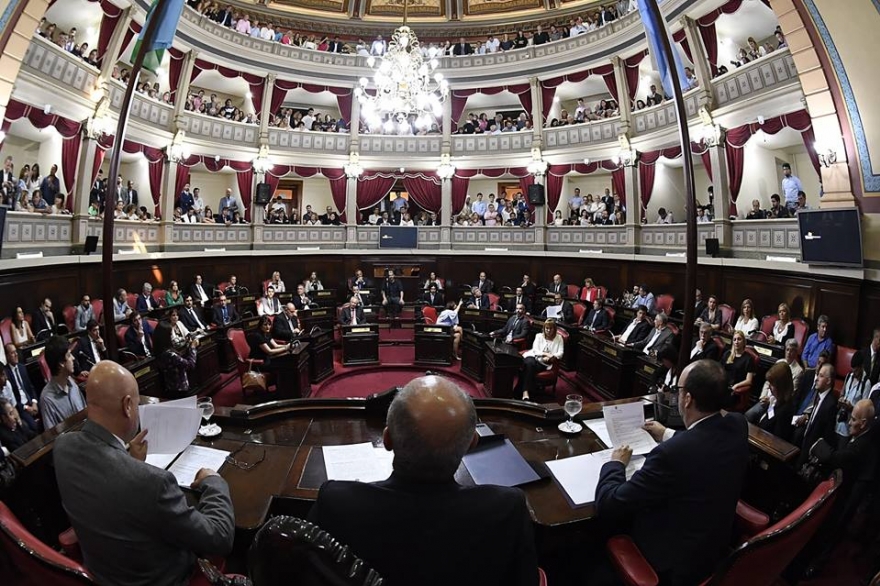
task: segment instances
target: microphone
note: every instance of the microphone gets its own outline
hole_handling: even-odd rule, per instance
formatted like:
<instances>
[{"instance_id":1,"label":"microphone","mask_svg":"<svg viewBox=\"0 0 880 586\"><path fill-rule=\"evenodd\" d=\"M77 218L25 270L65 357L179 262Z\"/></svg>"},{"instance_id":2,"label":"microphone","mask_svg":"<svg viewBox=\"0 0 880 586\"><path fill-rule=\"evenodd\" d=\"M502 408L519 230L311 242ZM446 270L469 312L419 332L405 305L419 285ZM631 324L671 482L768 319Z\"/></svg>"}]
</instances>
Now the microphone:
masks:
<instances>
[{"instance_id":1,"label":"microphone","mask_svg":"<svg viewBox=\"0 0 880 586\"><path fill-rule=\"evenodd\" d=\"M93 368L96 364L90 357L81 350L77 351L77 356L84 358Z\"/></svg>"}]
</instances>

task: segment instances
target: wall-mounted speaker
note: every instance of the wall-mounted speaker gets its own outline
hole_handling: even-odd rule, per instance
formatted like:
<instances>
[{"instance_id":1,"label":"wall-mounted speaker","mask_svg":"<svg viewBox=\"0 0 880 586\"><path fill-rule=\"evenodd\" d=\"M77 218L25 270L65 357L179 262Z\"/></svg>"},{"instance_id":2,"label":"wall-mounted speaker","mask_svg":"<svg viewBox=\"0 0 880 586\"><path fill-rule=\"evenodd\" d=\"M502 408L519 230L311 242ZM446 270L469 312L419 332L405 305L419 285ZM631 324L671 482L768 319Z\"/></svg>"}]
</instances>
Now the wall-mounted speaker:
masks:
<instances>
[{"instance_id":1,"label":"wall-mounted speaker","mask_svg":"<svg viewBox=\"0 0 880 586\"><path fill-rule=\"evenodd\" d=\"M540 206L545 205L545 197L544 186L540 184L533 184L528 187L528 200L531 205Z\"/></svg>"},{"instance_id":2,"label":"wall-mounted speaker","mask_svg":"<svg viewBox=\"0 0 880 586\"><path fill-rule=\"evenodd\" d=\"M719 239L715 238L707 238L705 241L705 246L706 254L715 257L719 255L720 251Z\"/></svg>"},{"instance_id":3,"label":"wall-mounted speaker","mask_svg":"<svg viewBox=\"0 0 880 586\"><path fill-rule=\"evenodd\" d=\"M271 199L272 194L270 185L267 183L259 183L256 187L255 205L263 206L269 203Z\"/></svg>"}]
</instances>

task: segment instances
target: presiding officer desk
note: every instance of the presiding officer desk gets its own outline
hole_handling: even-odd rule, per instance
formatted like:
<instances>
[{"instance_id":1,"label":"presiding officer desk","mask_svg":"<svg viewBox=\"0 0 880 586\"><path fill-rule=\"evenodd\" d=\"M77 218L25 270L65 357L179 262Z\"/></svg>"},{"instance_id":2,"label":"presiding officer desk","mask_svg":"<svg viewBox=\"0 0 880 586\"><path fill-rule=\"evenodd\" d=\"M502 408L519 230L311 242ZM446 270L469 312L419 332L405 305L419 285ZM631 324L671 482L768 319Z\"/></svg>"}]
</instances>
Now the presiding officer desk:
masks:
<instances>
[{"instance_id":1,"label":"presiding officer desk","mask_svg":"<svg viewBox=\"0 0 880 586\"><path fill-rule=\"evenodd\" d=\"M197 438L194 443L232 452L235 464L225 463L218 472L228 481L235 510L236 552L248 547L255 531L273 514L306 515L326 477L322 446L369 442L380 447L388 402L380 399L297 399L217 409L213 420L222 426L223 434L211 442ZM542 462L594 452L606 447L587 427L580 435L567 436L556 428L566 415L558 404L539 405L504 399L475 399L479 418L496 434L504 434L528 461ZM39 537L51 544L68 525L63 513L51 463L52 445L57 435L78 429L85 416L80 413L21 447L11 455L22 468L11 501L30 511L24 520ZM784 472L799 450L751 425L750 440L753 456L744 500L770 513L783 510L798 502L801 491ZM594 506L574 508L551 477L522 486L536 530L539 551L548 554L572 539L572 534L591 535ZM652 395L602 403L586 403L577 420L602 417L602 404L636 401L645 404L646 418L655 415ZM460 484L474 484L463 464L455 475Z\"/></svg>"}]
</instances>

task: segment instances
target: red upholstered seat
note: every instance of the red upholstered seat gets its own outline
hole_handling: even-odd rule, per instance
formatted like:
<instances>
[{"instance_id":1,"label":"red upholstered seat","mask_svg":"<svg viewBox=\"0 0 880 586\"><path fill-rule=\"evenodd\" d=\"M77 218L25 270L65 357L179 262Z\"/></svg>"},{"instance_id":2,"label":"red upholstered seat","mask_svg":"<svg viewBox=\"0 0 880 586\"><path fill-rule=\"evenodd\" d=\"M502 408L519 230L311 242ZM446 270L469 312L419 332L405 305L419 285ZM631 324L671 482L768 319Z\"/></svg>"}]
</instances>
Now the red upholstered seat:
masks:
<instances>
[{"instance_id":1,"label":"red upholstered seat","mask_svg":"<svg viewBox=\"0 0 880 586\"><path fill-rule=\"evenodd\" d=\"M92 299L91 304L96 321L101 322L103 311L103 299Z\"/></svg>"},{"instance_id":2,"label":"red upholstered seat","mask_svg":"<svg viewBox=\"0 0 880 586\"><path fill-rule=\"evenodd\" d=\"M582 326L584 318L590 312L587 310L587 306L583 303L573 303L572 306L573 312L576 322L579 327Z\"/></svg>"},{"instance_id":3,"label":"red upholstered seat","mask_svg":"<svg viewBox=\"0 0 880 586\"><path fill-rule=\"evenodd\" d=\"M579 295L580 289L578 285L569 284L565 287L567 288L567 292L566 297L573 299L577 299Z\"/></svg>"},{"instance_id":4,"label":"red upholstered seat","mask_svg":"<svg viewBox=\"0 0 880 586\"><path fill-rule=\"evenodd\" d=\"M487 293L488 296L491 310L495 310L499 309L499 305L500 295L493 293Z\"/></svg>"},{"instance_id":5,"label":"red upholstered seat","mask_svg":"<svg viewBox=\"0 0 880 586\"><path fill-rule=\"evenodd\" d=\"M128 294L127 292L127 302L129 306L134 311L137 307L137 300L138 294L129 292Z\"/></svg>"},{"instance_id":6,"label":"red upholstered seat","mask_svg":"<svg viewBox=\"0 0 880 586\"><path fill-rule=\"evenodd\" d=\"M74 324L76 313L76 307L68 305L63 308L62 312L64 321L67 326L69 331L71 332L75 331Z\"/></svg>"},{"instance_id":7,"label":"red upholstered seat","mask_svg":"<svg viewBox=\"0 0 880 586\"><path fill-rule=\"evenodd\" d=\"M8 571L12 574L4 574L4 583L29 586L76 586L95 583L84 566L60 553L40 541L27 530L4 503L0 501L0 541L5 557L9 559Z\"/></svg>"},{"instance_id":8,"label":"red upholstered seat","mask_svg":"<svg viewBox=\"0 0 880 586\"><path fill-rule=\"evenodd\" d=\"M536 384L540 387L551 387L553 393L555 393L558 380L560 367L559 360L553 358L551 368L541 371L536 374ZM557 333L562 336L564 345L568 342L569 336L568 332L560 328ZM528 350L524 348L520 352L521 355ZM513 341L519 348L518 340ZM525 340L523 339L523 346L525 346Z\"/></svg>"},{"instance_id":9,"label":"red upholstered seat","mask_svg":"<svg viewBox=\"0 0 880 586\"><path fill-rule=\"evenodd\" d=\"M728 304L720 304L719 308L722 314L721 329L725 331L730 331L736 322L736 310Z\"/></svg>"},{"instance_id":10,"label":"red upholstered seat","mask_svg":"<svg viewBox=\"0 0 880 586\"><path fill-rule=\"evenodd\" d=\"M836 346L836 352L834 366L837 379L836 379L834 387L836 391L840 391L843 387L844 380L851 371L851 366L852 356L858 351L854 348L843 346ZM867 360L870 362L870 355Z\"/></svg>"},{"instance_id":11,"label":"red upholstered seat","mask_svg":"<svg viewBox=\"0 0 880 586\"><path fill-rule=\"evenodd\" d=\"M797 340L799 344L799 349L803 350L806 341L809 334L809 325L801 318L791 319L794 326L794 336Z\"/></svg>"},{"instance_id":12,"label":"red upholstered seat","mask_svg":"<svg viewBox=\"0 0 880 586\"><path fill-rule=\"evenodd\" d=\"M768 337L772 335L773 331L773 327L777 319L777 315L772 314L764 316L761 320L760 329L761 333L762 332Z\"/></svg>"},{"instance_id":13,"label":"red upholstered seat","mask_svg":"<svg viewBox=\"0 0 880 586\"><path fill-rule=\"evenodd\" d=\"M662 294L657 297L655 302L655 306L657 311L663 311L667 315L671 315L674 305L674 296L667 294Z\"/></svg>"},{"instance_id":14,"label":"red upholstered seat","mask_svg":"<svg viewBox=\"0 0 880 586\"><path fill-rule=\"evenodd\" d=\"M438 315L435 307L429 306L425 306L422 310L423 317L426 324L436 324Z\"/></svg>"},{"instance_id":15,"label":"red upholstered seat","mask_svg":"<svg viewBox=\"0 0 880 586\"><path fill-rule=\"evenodd\" d=\"M39 368L44 381L44 383L48 383L51 377L51 373L45 358L45 353L41 353L38 359Z\"/></svg>"},{"instance_id":16,"label":"red upholstered seat","mask_svg":"<svg viewBox=\"0 0 880 586\"><path fill-rule=\"evenodd\" d=\"M13 343L12 338L11 327L11 318L6 318L0 320L0 336L2 336L3 344Z\"/></svg>"},{"instance_id":17,"label":"red upholstered seat","mask_svg":"<svg viewBox=\"0 0 880 586\"><path fill-rule=\"evenodd\" d=\"M165 300L166 290L162 289L154 288L152 291L152 296L157 306L161 307L165 307Z\"/></svg>"},{"instance_id":18,"label":"red upholstered seat","mask_svg":"<svg viewBox=\"0 0 880 586\"><path fill-rule=\"evenodd\" d=\"M239 328L229 328L227 331L227 338L232 346L233 352L236 358L236 366L239 379L246 372L250 370L254 367L258 367L263 364L263 360L253 359L249 359L250 350L244 330ZM243 388L243 395L246 393Z\"/></svg>"},{"instance_id":19,"label":"red upholstered seat","mask_svg":"<svg viewBox=\"0 0 880 586\"><path fill-rule=\"evenodd\" d=\"M737 504L735 520L735 527L741 543L746 541L766 528L769 524L770 520L768 515L763 512L740 500Z\"/></svg>"},{"instance_id":20,"label":"red upholstered seat","mask_svg":"<svg viewBox=\"0 0 880 586\"><path fill-rule=\"evenodd\" d=\"M766 528L739 547L718 565L714 573L703 585L724 586L772 586L795 556L800 552L822 524L832 508L842 476L838 470L828 479L819 484L800 506L775 524ZM616 536L607 541L609 555L623 582L628 586L657 586L660 580L632 540L625 536ZM738 505L737 516L744 510Z\"/></svg>"}]
</instances>

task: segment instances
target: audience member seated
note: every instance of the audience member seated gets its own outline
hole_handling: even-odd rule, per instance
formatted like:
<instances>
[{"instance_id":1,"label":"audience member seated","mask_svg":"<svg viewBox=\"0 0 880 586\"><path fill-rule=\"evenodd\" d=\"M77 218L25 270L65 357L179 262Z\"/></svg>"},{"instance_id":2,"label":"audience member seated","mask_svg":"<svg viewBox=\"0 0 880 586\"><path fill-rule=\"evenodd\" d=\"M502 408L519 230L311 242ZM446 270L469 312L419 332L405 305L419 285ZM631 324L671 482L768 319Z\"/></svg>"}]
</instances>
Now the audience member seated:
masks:
<instances>
[{"instance_id":1,"label":"audience member seated","mask_svg":"<svg viewBox=\"0 0 880 586\"><path fill-rule=\"evenodd\" d=\"M804 370L800 386L796 388L796 397L798 406L796 410L796 415L801 415L810 411L816 396L816 376L822 365L831 362L831 356L826 350L820 353L816 369L808 369Z\"/></svg>"},{"instance_id":2,"label":"audience member seated","mask_svg":"<svg viewBox=\"0 0 880 586\"><path fill-rule=\"evenodd\" d=\"M671 329L667 326L668 318L665 313L661 312L655 315L654 322L654 329L639 341L626 344L642 352L647 355L656 356L664 346L671 344L673 341L674 335Z\"/></svg>"},{"instance_id":3,"label":"audience member seated","mask_svg":"<svg viewBox=\"0 0 880 586\"><path fill-rule=\"evenodd\" d=\"M471 286L480 290L484 294L488 294L494 290L494 283L488 279L486 274L483 270L479 274L478 279Z\"/></svg>"},{"instance_id":4,"label":"audience member seated","mask_svg":"<svg viewBox=\"0 0 880 586\"><path fill-rule=\"evenodd\" d=\"M548 370L552 368L554 363L562 358L564 351L564 340L557 330L557 323L553 320L549 319L544 322L542 332L536 335L531 349L523 355L524 359L522 370L514 393L521 393L522 401L529 401L531 393L535 391L537 373L542 370Z\"/></svg>"},{"instance_id":5,"label":"audience member seated","mask_svg":"<svg viewBox=\"0 0 880 586\"><path fill-rule=\"evenodd\" d=\"M53 450L58 486L63 506L76 533L86 567L98 583L186 584L194 570L196 555L225 555L231 551L234 535L234 514L227 484L215 471L202 468L196 475L192 487L198 497L198 504L192 507L172 473L146 463L148 428L139 431L138 386L133 374L115 363L106 360L96 367L87 385L89 416L82 429L66 433L57 438Z\"/></svg>"},{"instance_id":6,"label":"audience member seated","mask_svg":"<svg viewBox=\"0 0 880 586\"><path fill-rule=\"evenodd\" d=\"M645 339L651 332L652 328L652 324L647 318L647 308L644 306L639 306L633 319L620 335L614 335L614 341L620 344L628 345L632 345Z\"/></svg>"},{"instance_id":7,"label":"audience member seated","mask_svg":"<svg viewBox=\"0 0 880 586\"><path fill-rule=\"evenodd\" d=\"M769 392L768 399L763 399L747 412L747 418L756 416L754 410L758 412L755 423L763 429L788 442L793 440L794 429L792 421L795 416L796 404L792 379L792 370L784 360L776 363L768 371L765 376L765 387Z\"/></svg>"},{"instance_id":8,"label":"audience member seated","mask_svg":"<svg viewBox=\"0 0 880 586\"><path fill-rule=\"evenodd\" d=\"M546 307L542 313L542 317L548 317L550 313L549 309L552 307L557 309L557 316L554 318L557 322L570 325L575 323L574 312L572 304L563 298L563 294L555 293L554 298L553 305Z\"/></svg>"},{"instance_id":9,"label":"audience member seated","mask_svg":"<svg viewBox=\"0 0 880 586\"><path fill-rule=\"evenodd\" d=\"M838 409L838 405L833 390L835 375L834 366L829 362L822 365L816 370L813 398L810 406L805 413L799 416L795 423L795 429L792 442L801 449L798 462L798 467L809 459L809 452L814 443L823 438L828 445L833 446L838 444L837 435L835 431Z\"/></svg>"},{"instance_id":10,"label":"audience member seated","mask_svg":"<svg viewBox=\"0 0 880 586\"><path fill-rule=\"evenodd\" d=\"M139 358L148 357L152 356L152 339L153 329L138 312L130 314L129 325L124 337L125 345L125 349Z\"/></svg>"},{"instance_id":11,"label":"audience member seated","mask_svg":"<svg viewBox=\"0 0 880 586\"><path fill-rule=\"evenodd\" d=\"M364 307L370 304L371 299L369 295L365 292L361 291L360 287L356 286L351 286L351 297L357 298L360 306Z\"/></svg>"},{"instance_id":12,"label":"audience member seated","mask_svg":"<svg viewBox=\"0 0 880 586\"><path fill-rule=\"evenodd\" d=\"M275 293L275 288L270 284L266 289L266 294L260 301L258 309L258 313L260 316L267 315L276 315L282 312L282 308L281 304Z\"/></svg>"},{"instance_id":13,"label":"audience member seated","mask_svg":"<svg viewBox=\"0 0 880 586\"><path fill-rule=\"evenodd\" d=\"M35 343L35 338L28 322L25 318L24 313L21 307L16 307L11 317L10 330L12 341L17 348L20 348Z\"/></svg>"},{"instance_id":14,"label":"audience member seated","mask_svg":"<svg viewBox=\"0 0 880 586\"><path fill-rule=\"evenodd\" d=\"M122 288L117 290L116 296L113 301L114 320L118 322L129 318L133 311L129 305L127 291Z\"/></svg>"},{"instance_id":15,"label":"audience member seated","mask_svg":"<svg viewBox=\"0 0 880 586\"><path fill-rule=\"evenodd\" d=\"M777 364L784 364L788 366L792 381L792 417L798 414L799 392L802 380L804 374L804 370L799 361L798 342L793 338L787 341L785 345L785 357L777 361ZM747 410L745 414L746 418L752 423L757 424L760 418L766 411L769 405L776 400L766 380L765 381L761 394L757 403Z\"/></svg>"},{"instance_id":16,"label":"audience member seated","mask_svg":"<svg viewBox=\"0 0 880 586\"><path fill-rule=\"evenodd\" d=\"M761 205L759 200L755 199L752 202L752 208L746 215L745 219L750 220L762 220L766 218L766 212L761 209Z\"/></svg>"},{"instance_id":17,"label":"audience member seated","mask_svg":"<svg viewBox=\"0 0 880 586\"><path fill-rule=\"evenodd\" d=\"M184 297L180 289L177 281L172 280L169 285L169 289L165 293L164 301L166 307L171 307L177 305L183 305Z\"/></svg>"},{"instance_id":18,"label":"audience member seated","mask_svg":"<svg viewBox=\"0 0 880 586\"><path fill-rule=\"evenodd\" d=\"M225 294L221 294L217 304L213 309L212 314L212 324L218 327L223 327L227 326L231 323L237 322L240 318L235 307L227 298Z\"/></svg>"},{"instance_id":19,"label":"audience member seated","mask_svg":"<svg viewBox=\"0 0 880 586\"><path fill-rule=\"evenodd\" d=\"M187 373L195 368L199 341L197 337L192 336L180 351L174 344L172 338L172 324L168 321L164 320L159 322L153 335L154 351L156 357L160 375L164 390L172 395L185 395L189 393L190 387Z\"/></svg>"},{"instance_id":20,"label":"audience member seated","mask_svg":"<svg viewBox=\"0 0 880 586\"><path fill-rule=\"evenodd\" d=\"M854 407L858 402L869 397L871 384L864 367L864 357L862 353L855 352L852 357L850 366L852 370L845 378L838 404L836 431L838 438L838 443L836 447L843 448L850 439L850 433L848 423L851 419Z\"/></svg>"},{"instance_id":21,"label":"audience member seated","mask_svg":"<svg viewBox=\"0 0 880 586\"><path fill-rule=\"evenodd\" d=\"M532 302L529 296L525 292L523 286L518 286L515 290L515 295L510 300L508 304L507 311L512 313L516 311L516 306L520 304L524 305L526 313L530 315L532 308Z\"/></svg>"},{"instance_id":22,"label":"audience member seated","mask_svg":"<svg viewBox=\"0 0 880 586\"><path fill-rule=\"evenodd\" d=\"M655 224L671 224L675 223L672 211L668 211L662 207L658 211L658 217Z\"/></svg>"},{"instance_id":23,"label":"audience member seated","mask_svg":"<svg viewBox=\"0 0 880 586\"><path fill-rule=\"evenodd\" d=\"M528 336L530 324L525 311L525 306L521 303L516 306L514 315L509 318L503 327L490 333L490 336L494 338L500 338L505 342L510 343L514 340L519 339L524 339Z\"/></svg>"},{"instance_id":24,"label":"audience member seated","mask_svg":"<svg viewBox=\"0 0 880 586\"><path fill-rule=\"evenodd\" d=\"M96 318L94 311L91 305L91 301L90 296L87 294L81 298L81 302L76 307L74 319L74 331L79 332L85 330L88 322Z\"/></svg>"},{"instance_id":25,"label":"audience member seated","mask_svg":"<svg viewBox=\"0 0 880 586\"><path fill-rule=\"evenodd\" d=\"M149 283L143 283L142 293L138 297L136 303L136 309L140 312L148 312L159 308L159 304L154 299L152 295L152 285Z\"/></svg>"},{"instance_id":26,"label":"audience member seated","mask_svg":"<svg viewBox=\"0 0 880 586\"><path fill-rule=\"evenodd\" d=\"M637 294L630 304L630 308L637 308L641 306L644 306L649 314L654 313L655 305L655 296L648 290L647 285L638 285Z\"/></svg>"},{"instance_id":27,"label":"audience member seated","mask_svg":"<svg viewBox=\"0 0 880 586\"><path fill-rule=\"evenodd\" d=\"M713 330L720 330L722 319L722 313L718 305L717 297L714 295L709 295L707 302L706 307L696 321L695 325L699 326L704 323L708 324Z\"/></svg>"},{"instance_id":28,"label":"audience member seated","mask_svg":"<svg viewBox=\"0 0 880 586\"><path fill-rule=\"evenodd\" d=\"M752 356L745 352L746 346L746 335L740 331L734 331L731 346L723 355L721 361L727 374L728 385L733 393L738 394L746 392L752 388L755 374Z\"/></svg>"},{"instance_id":29,"label":"audience member seated","mask_svg":"<svg viewBox=\"0 0 880 586\"><path fill-rule=\"evenodd\" d=\"M428 306L437 307L441 307L445 306L444 295L438 291L438 287L436 283L432 282L427 288L420 298L421 303Z\"/></svg>"},{"instance_id":30,"label":"audience member seated","mask_svg":"<svg viewBox=\"0 0 880 586\"><path fill-rule=\"evenodd\" d=\"M423 284L422 289L426 291L429 289L431 284L433 283L438 291L443 291L443 284L434 271L431 271L427 279Z\"/></svg>"},{"instance_id":31,"label":"audience member seated","mask_svg":"<svg viewBox=\"0 0 880 586\"><path fill-rule=\"evenodd\" d=\"M735 330L743 331L749 339L755 332L759 331L760 327L758 319L754 315L753 305L751 299L743 299L740 310L740 314L733 329Z\"/></svg>"},{"instance_id":32,"label":"audience member seated","mask_svg":"<svg viewBox=\"0 0 880 586\"><path fill-rule=\"evenodd\" d=\"M44 340L48 336L52 334L58 333L59 322L53 312L51 298L45 297L38 309L31 314L32 316L33 332L37 340Z\"/></svg>"},{"instance_id":33,"label":"audience member seated","mask_svg":"<svg viewBox=\"0 0 880 586\"><path fill-rule=\"evenodd\" d=\"M201 275L195 275L193 283L190 288L190 292L192 296L194 304L198 307L209 307L211 299L207 285L203 285L203 280Z\"/></svg>"},{"instance_id":34,"label":"audience member seated","mask_svg":"<svg viewBox=\"0 0 880 586\"><path fill-rule=\"evenodd\" d=\"M76 357L77 361L76 370L79 379L84 379L88 378L90 370L98 363L102 360L107 359L107 352L105 344L100 334L100 328L98 322L93 319L88 322L84 331L78 338L76 349Z\"/></svg>"},{"instance_id":35,"label":"audience member seated","mask_svg":"<svg viewBox=\"0 0 880 586\"><path fill-rule=\"evenodd\" d=\"M599 298L601 294L601 289L595 285L592 279L588 277L584 279L584 284L579 293L578 299L590 303Z\"/></svg>"},{"instance_id":36,"label":"audience member seated","mask_svg":"<svg viewBox=\"0 0 880 586\"><path fill-rule=\"evenodd\" d=\"M793 338L795 332L793 323L791 322L789 306L785 303L779 303L777 314L778 319L774 323L771 334L768 337L768 342L780 345L784 345L788 339Z\"/></svg>"},{"instance_id":37,"label":"audience member seated","mask_svg":"<svg viewBox=\"0 0 880 586\"><path fill-rule=\"evenodd\" d=\"M44 429L50 429L66 419L84 409L86 405L83 395L78 386L72 378L74 371L74 360L69 350L69 345L66 338L59 336L53 336L47 343L43 354L50 373L50 379L46 384L40 394L39 403L39 411L42 418Z\"/></svg>"},{"instance_id":38,"label":"audience member seated","mask_svg":"<svg viewBox=\"0 0 880 586\"><path fill-rule=\"evenodd\" d=\"M832 339L828 334L829 322L828 317L821 314L817 320L817 331L809 336L804 346L801 357L807 369L816 367L818 355L822 350L827 350L833 357L834 353L834 345Z\"/></svg>"},{"instance_id":39,"label":"audience member seated","mask_svg":"<svg viewBox=\"0 0 880 586\"><path fill-rule=\"evenodd\" d=\"M563 281L560 274L555 274L551 283L547 287L548 292L553 293L559 293L563 295L563 296L567 296L567 285Z\"/></svg>"},{"instance_id":40,"label":"audience member seated","mask_svg":"<svg viewBox=\"0 0 880 586\"><path fill-rule=\"evenodd\" d=\"M297 337L301 332L299 325L296 307L293 303L287 303L284 307L283 312L275 317L272 323L272 328L271 332L274 339L278 339L286 341L291 341Z\"/></svg>"},{"instance_id":41,"label":"audience member seated","mask_svg":"<svg viewBox=\"0 0 880 586\"><path fill-rule=\"evenodd\" d=\"M290 354L293 347L291 343L281 345L275 342L271 334L272 324L269 316L262 316L259 320L256 330L249 334L247 339L250 350L248 358L255 360L262 360L266 365L270 364L272 358L278 357Z\"/></svg>"},{"instance_id":42,"label":"audience member seated","mask_svg":"<svg viewBox=\"0 0 880 586\"><path fill-rule=\"evenodd\" d=\"M742 416L734 413L720 414L728 396L724 370L716 362L704 360L688 365L681 374L678 383L678 405L687 430L674 432L653 421L644 426L660 445L648 454L642 468L627 481L625 471L633 452L628 446L618 446L612 453L611 461L602 466L596 492L596 511L599 519L611 524L632 523L628 532L657 575L670 584L700 584L727 554L738 500L741 494L749 458L748 427Z\"/></svg>"},{"instance_id":43,"label":"audience member seated","mask_svg":"<svg viewBox=\"0 0 880 586\"><path fill-rule=\"evenodd\" d=\"M718 361L720 355L720 351L719 347L715 342L713 338L713 329L708 323L704 322L699 325L698 338L693 347L690 354L690 358L689 362L693 362L706 359Z\"/></svg>"},{"instance_id":44,"label":"audience member seated","mask_svg":"<svg viewBox=\"0 0 880 586\"><path fill-rule=\"evenodd\" d=\"M14 404L22 419L29 423L34 422L34 430L39 432L39 426L35 421L39 416L39 406L36 393L26 369L25 365L20 363L19 354L14 345L10 343L5 345L6 365L4 369L8 380L11 386L12 397L15 399Z\"/></svg>"},{"instance_id":45,"label":"audience member seated","mask_svg":"<svg viewBox=\"0 0 880 586\"><path fill-rule=\"evenodd\" d=\"M371 564L389 584L436 586L460 583L462 575L471 583L489 586L534 586L539 579L532 524L524 497L518 489L487 485L463 487L455 483L454 476L464 454L477 443L475 407L469 397L447 378L429 376L412 380L392 401L383 438L385 448L394 452L393 473L388 480L370 484L350 481L329 481L323 485L308 518Z\"/></svg>"},{"instance_id":46,"label":"audience member seated","mask_svg":"<svg viewBox=\"0 0 880 586\"><path fill-rule=\"evenodd\" d=\"M316 272L313 271L310 275L308 279L304 283L305 288L308 292L319 291L325 289L318 277Z\"/></svg>"},{"instance_id":47,"label":"audience member seated","mask_svg":"<svg viewBox=\"0 0 880 586\"><path fill-rule=\"evenodd\" d=\"M436 324L451 326L453 337L453 352L457 360L461 359L459 350L462 333L462 329L459 323L459 318L458 314L463 303L461 299L456 306L455 301L449 301L446 305L446 307L438 316Z\"/></svg>"},{"instance_id":48,"label":"audience member seated","mask_svg":"<svg viewBox=\"0 0 880 586\"><path fill-rule=\"evenodd\" d=\"M269 286L273 287L276 294L284 293L286 289L284 283L281 279L279 271L274 271L271 278L269 282Z\"/></svg>"},{"instance_id":49,"label":"audience member seated","mask_svg":"<svg viewBox=\"0 0 880 586\"><path fill-rule=\"evenodd\" d=\"M385 309L387 318L398 318L404 306L404 292L401 283L397 280L393 271L389 271L385 282L382 288L382 305Z\"/></svg>"},{"instance_id":50,"label":"audience member seated","mask_svg":"<svg viewBox=\"0 0 880 586\"><path fill-rule=\"evenodd\" d=\"M862 351L865 361L865 367L872 385L877 384L880 380L880 328L876 328L872 333L872 339L869 345Z\"/></svg>"},{"instance_id":51,"label":"audience member seated","mask_svg":"<svg viewBox=\"0 0 880 586\"><path fill-rule=\"evenodd\" d=\"M310 297L307 294L304 285L300 284L297 287L297 292L292 300L295 306L298 311L311 309L313 304Z\"/></svg>"},{"instance_id":52,"label":"audience member seated","mask_svg":"<svg viewBox=\"0 0 880 586\"><path fill-rule=\"evenodd\" d=\"M364 312L358 297L352 296L347 306L343 307L341 314L340 321L342 325L352 325L363 324L365 320Z\"/></svg>"},{"instance_id":53,"label":"audience member seated","mask_svg":"<svg viewBox=\"0 0 880 586\"><path fill-rule=\"evenodd\" d=\"M592 308L586 317L583 322L583 327L591 331L603 331L611 328L610 317L603 305L601 300L595 299L592 303Z\"/></svg>"},{"instance_id":54,"label":"audience member seated","mask_svg":"<svg viewBox=\"0 0 880 586\"><path fill-rule=\"evenodd\" d=\"M184 307L180 309L179 315L181 323L186 327L188 331L198 334L203 334L208 328L208 322L204 318L201 308L195 307L192 295L186 294L184 297Z\"/></svg>"},{"instance_id":55,"label":"audience member seated","mask_svg":"<svg viewBox=\"0 0 880 586\"><path fill-rule=\"evenodd\" d=\"M765 212L765 219L780 219L789 218L790 214L788 209L780 204L780 196L775 193L771 195L771 208Z\"/></svg>"},{"instance_id":56,"label":"audience member seated","mask_svg":"<svg viewBox=\"0 0 880 586\"><path fill-rule=\"evenodd\" d=\"M0 444L11 452L21 447L36 436L36 432L31 428L24 424L19 413L16 409L15 405L4 394L0 398ZM4 386L8 386L8 382L4 371L0 370L0 385Z\"/></svg>"},{"instance_id":57,"label":"audience member seated","mask_svg":"<svg viewBox=\"0 0 880 586\"><path fill-rule=\"evenodd\" d=\"M357 269L353 278L350 283L350 287L358 286L360 290L371 288L372 282L365 277L361 269Z\"/></svg>"},{"instance_id":58,"label":"audience member seated","mask_svg":"<svg viewBox=\"0 0 880 586\"><path fill-rule=\"evenodd\" d=\"M478 309L485 310L490 308L490 302L488 294L484 294L482 290L477 287L472 287L472 296L470 301L467 306L470 309Z\"/></svg>"},{"instance_id":59,"label":"audience member seated","mask_svg":"<svg viewBox=\"0 0 880 586\"><path fill-rule=\"evenodd\" d=\"M238 284L236 275L230 275L228 282L223 292L227 296L232 296L241 295L243 287Z\"/></svg>"}]
</instances>

